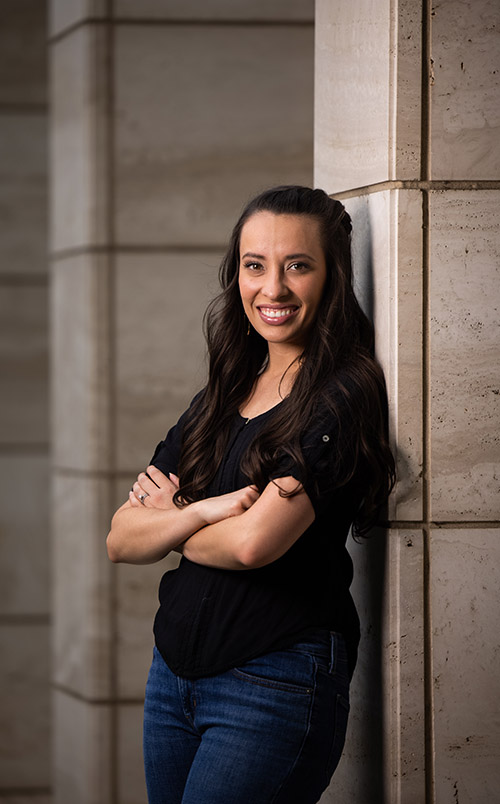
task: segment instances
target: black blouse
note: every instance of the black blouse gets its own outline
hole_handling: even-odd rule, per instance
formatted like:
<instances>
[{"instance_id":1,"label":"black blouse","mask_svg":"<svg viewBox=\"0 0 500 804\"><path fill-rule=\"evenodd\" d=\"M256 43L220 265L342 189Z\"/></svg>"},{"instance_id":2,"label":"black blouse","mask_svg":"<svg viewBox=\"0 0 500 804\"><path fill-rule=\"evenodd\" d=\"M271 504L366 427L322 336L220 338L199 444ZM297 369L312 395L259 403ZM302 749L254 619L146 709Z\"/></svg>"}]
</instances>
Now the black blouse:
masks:
<instances>
[{"instance_id":1,"label":"black blouse","mask_svg":"<svg viewBox=\"0 0 500 804\"><path fill-rule=\"evenodd\" d=\"M156 645L170 669L178 675L191 679L226 671L264 653L290 646L314 627L342 633L347 643L351 673L355 666L359 636L359 621L349 589L353 575L352 562L345 546L350 526L362 497L362 487L356 477L346 486L334 490L332 479L335 451L339 449L338 423L332 414L318 416L303 436L302 449L312 479L304 485L315 511L315 521L282 557L264 567L247 570L227 570L202 566L182 557L179 567L164 574L159 589L160 607L155 618L154 631ZM235 414L227 449L219 470L207 491L207 497L238 490L249 482L240 469L241 459L247 447L276 409L274 408L249 420ZM190 413L189 408L157 447L151 462L164 473L176 473L181 448L183 427ZM298 467L286 459L271 475L275 478L291 475L302 481Z\"/></svg>"}]
</instances>

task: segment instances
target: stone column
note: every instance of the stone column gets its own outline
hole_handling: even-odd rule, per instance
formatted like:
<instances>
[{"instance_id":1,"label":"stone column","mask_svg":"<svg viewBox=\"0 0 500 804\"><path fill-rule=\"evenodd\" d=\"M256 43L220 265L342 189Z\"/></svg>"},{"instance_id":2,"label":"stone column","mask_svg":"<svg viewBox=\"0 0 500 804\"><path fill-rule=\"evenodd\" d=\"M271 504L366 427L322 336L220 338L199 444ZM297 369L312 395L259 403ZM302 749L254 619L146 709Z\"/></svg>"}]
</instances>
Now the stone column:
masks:
<instances>
[{"instance_id":1,"label":"stone column","mask_svg":"<svg viewBox=\"0 0 500 804\"><path fill-rule=\"evenodd\" d=\"M41 0L5 0L0 5L0 433L0 800L47 804L50 787L50 701L49 678L50 650L49 530L48 301L48 280L46 224L47 182L46 152L47 132L46 3Z\"/></svg>"},{"instance_id":2,"label":"stone column","mask_svg":"<svg viewBox=\"0 0 500 804\"><path fill-rule=\"evenodd\" d=\"M105 542L112 511L125 500L135 475L147 464L154 448L204 381L201 317L208 298L216 291L218 262L231 227L243 203L258 190L275 183L312 181L313 57L313 10L311 0L260 2L121 0L115 2L52 0L50 27L52 114L51 152L52 200L51 242L52 256L54 491L54 662L55 804L140 804L146 800L141 758L142 700L152 647L152 622L157 603L157 583L170 561L148 567L111 566L106 557Z\"/></svg>"},{"instance_id":3,"label":"stone column","mask_svg":"<svg viewBox=\"0 0 500 804\"><path fill-rule=\"evenodd\" d=\"M358 566L355 592L364 621L360 666L354 679L353 714L346 753L325 801L400 802L407 804L490 801L498 796L499 692L497 653L500 606L496 569L499 558L499 305L500 87L498 64L500 8L496 0L415 2L316 0L315 183L345 202L354 222L353 253L359 293L376 326L378 355L386 372L391 406L391 433L397 457L399 481L390 504L388 530L367 545L353 548Z\"/></svg>"}]
</instances>

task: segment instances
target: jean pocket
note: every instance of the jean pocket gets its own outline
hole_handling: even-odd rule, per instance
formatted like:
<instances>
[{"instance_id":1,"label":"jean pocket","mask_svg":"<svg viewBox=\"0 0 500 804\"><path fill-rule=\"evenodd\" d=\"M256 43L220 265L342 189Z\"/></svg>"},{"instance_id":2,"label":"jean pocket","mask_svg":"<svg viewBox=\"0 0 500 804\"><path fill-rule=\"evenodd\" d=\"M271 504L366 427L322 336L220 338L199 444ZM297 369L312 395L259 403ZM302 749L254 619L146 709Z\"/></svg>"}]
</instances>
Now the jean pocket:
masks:
<instances>
[{"instance_id":1,"label":"jean pocket","mask_svg":"<svg viewBox=\"0 0 500 804\"><path fill-rule=\"evenodd\" d=\"M237 678L248 683L291 693L310 696L314 692L315 680L315 663L312 657L292 651L283 650L267 654L249 661L240 667L232 669L231 673Z\"/></svg>"},{"instance_id":2,"label":"jean pocket","mask_svg":"<svg viewBox=\"0 0 500 804\"><path fill-rule=\"evenodd\" d=\"M335 706L333 736L328 763L328 781L330 780L339 762L345 742L350 705L348 699L338 692L335 701Z\"/></svg>"}]
</instances>

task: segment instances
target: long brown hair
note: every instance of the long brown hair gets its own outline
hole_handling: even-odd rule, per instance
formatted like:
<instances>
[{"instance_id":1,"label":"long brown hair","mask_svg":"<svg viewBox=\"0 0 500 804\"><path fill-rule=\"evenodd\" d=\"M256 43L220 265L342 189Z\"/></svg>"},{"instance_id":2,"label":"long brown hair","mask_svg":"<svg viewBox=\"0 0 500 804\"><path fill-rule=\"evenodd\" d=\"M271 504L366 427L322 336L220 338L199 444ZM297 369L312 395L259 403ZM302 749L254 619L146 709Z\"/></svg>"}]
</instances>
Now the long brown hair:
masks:
<instances>
[{"instance_id":1,"label":"long brown hair","mask_svg":"<svg viewBox=\"0 0 500 804\"><path fill-rule=\"evenodd\" d=\"M268 343L252 328L249 335L238 286L240 238L243 226L251 216L260 211L309 216L319 221L327 270L327 278L317 316L302 354L291 392L265 424L244 455L241 467L245 475L262 491L279 459L287 454L300 466L302 478L308 476L301 446L301 437L318 410L326 406L337 418L341 437L343 421L349 424L339 442L349 449L341 449L334 473L337 488L347 484L362 463L367 480L363 500L353 523L355 534L364 534L374 522L394 483L394 461L388 444L386 394L382 370L375 359L373 327L359 305L353 291L350 246L351 221L342 203L329 198L322 190L295 186L285 186L271 189L259 195L248 204L234 227L226 254L220 266L221 293L209 304L204 321L209 361L208 384L195 403L193 414L185 427L179 467L180 487L174 499L179 506L202 498L224 455L234 414L249 396L268 355Z\"/></svg>"}]
</instances>

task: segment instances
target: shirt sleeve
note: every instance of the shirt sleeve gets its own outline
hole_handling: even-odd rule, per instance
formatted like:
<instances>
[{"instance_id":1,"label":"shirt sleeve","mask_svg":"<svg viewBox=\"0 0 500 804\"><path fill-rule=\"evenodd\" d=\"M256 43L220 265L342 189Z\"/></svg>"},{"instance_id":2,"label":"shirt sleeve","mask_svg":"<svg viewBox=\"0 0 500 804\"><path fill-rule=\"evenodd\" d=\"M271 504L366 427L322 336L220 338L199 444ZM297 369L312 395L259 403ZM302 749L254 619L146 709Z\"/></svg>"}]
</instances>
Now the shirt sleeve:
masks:
<instances>
[{"instance_id":1,"label":"shirt sleeve","mask_svg":"<svg viewBox=\"0 0 500 804\"><path fill-rule=\"evenodd\" d=\"M178 474L178 467L182 444L183 433L184 427L192 411L193 407L201 395L202 391L193 398L189 408L182 415L178 421L168 432L164 440L159 442L149 463L153 465L165 474L171 473Z\"/></svg>"},{"instance_id":2,"label":"shirt sleeve","mask_svg":"<svg viewBox=\"0 0 500 804\"><path fill-rule=\"evenodd\" d=\"M337 494L343 492L339 486L339 476L351 457L347 452L352 449L349 436L349 422L342 422L342 427L339 427L338 417L329 411L319 415L303 433L301 439L301 448L304 460L305 468L289 454L284 453L271 474L270 479L288 476L293 476L302 484L311 501L317 517L325 511L327 507L333 503ZM342 429L342 438L339 436Z\"/></svg>"}]
</instances>

